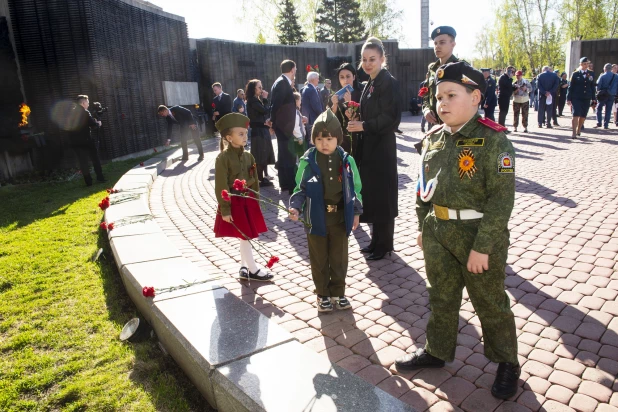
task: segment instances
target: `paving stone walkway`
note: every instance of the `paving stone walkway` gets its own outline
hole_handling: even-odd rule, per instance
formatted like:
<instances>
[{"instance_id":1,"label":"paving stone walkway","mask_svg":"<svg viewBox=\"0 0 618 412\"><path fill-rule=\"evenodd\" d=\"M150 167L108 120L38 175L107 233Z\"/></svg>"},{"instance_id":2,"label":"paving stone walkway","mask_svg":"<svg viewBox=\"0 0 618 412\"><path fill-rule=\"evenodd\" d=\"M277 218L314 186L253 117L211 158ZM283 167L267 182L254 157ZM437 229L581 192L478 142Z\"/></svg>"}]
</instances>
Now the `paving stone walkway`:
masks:
<instances>
[{"instance_id":1,"label":"paving stone walkway","mask_svg":"<svg viewBox=\"0 0 618 412\"><path fill-rule=\"evenodd\" d=\"M522 374L518 393L508 401L495 400L489 392L497 366L484 357L480 323L465 292L462 301L456 359L443 369L400 374L393 367L394 359L423 345L429 309L422 251L416 246L415 186L418 155L412 145L422 138L418 117L404 117L401 127L405 134L398 136L399 205L400 215L396 222L396 250L390 258L369 263L358 250L369 243L369 229L365 224L351 237L347 292L355 309L319 315L315 307L307 245L301 224L289 221L284 213L270 208L264 212L269 231L260 238L281 261L273 268L277 278L271 283L245 283L234 279L239 269L238 241L214 238L212 230L215 217L214 160L218 152L214 140L206 143L206 159L198 164L193 153L188 163L176 163L155 180L150 197L151 209L167 236L179 247L183 255L210 273L228 275L227 288L296 336L298 340L343 367L421 411L583 411L618 412L618 301L618 264L618 130L613 125L609 132L592 129L593 122L590 117L581 139L571 140L568 128L536 129L535 112L530 112L530 133L509 134L517 151L517 188L515 208L510 221L511 239L506 284L516 318ZM287 203L287 196L280 196L277 187L264 190L264 195ZM570 117L559 119L561 124L570 124Z\"/></svg>"}]
</instances>

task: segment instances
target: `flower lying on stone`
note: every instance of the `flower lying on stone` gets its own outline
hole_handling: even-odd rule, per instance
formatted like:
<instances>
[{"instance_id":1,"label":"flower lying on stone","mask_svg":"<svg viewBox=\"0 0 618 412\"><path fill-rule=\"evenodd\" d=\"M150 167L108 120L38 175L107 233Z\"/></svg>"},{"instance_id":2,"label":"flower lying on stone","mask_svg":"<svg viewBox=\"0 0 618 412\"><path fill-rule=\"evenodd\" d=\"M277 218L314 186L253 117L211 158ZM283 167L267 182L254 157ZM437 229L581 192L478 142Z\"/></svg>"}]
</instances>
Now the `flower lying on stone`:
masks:
<instances>
[{"instance_id":1,"label":"flower lying on stone","mask_svg":"<svg viewBox=\"0 0 618 412\"><path fill-rule=\"evenodd\" d=\"M112 194L119 193L120 190L111 188L110 188L106 190L108 194Z\"/></svg>"},{"instance_id":2,"label":"flower lying on stone","mask_svg":"<svg viewBox=\"0 0 618 412\"><path fill-rule=\"evenodd\" d=\"M110 205L110 202L109 197L105 197L99 204L98 206L103 210L107 209Z\"/></svg>"},{"instance_id":3,"label":"flower lying on stone","mask_svg":"<svg viewBox=\"0 0 618 412\"><path fill-rule=\"evenodd\" d=\"M107 223L105 222L101 222L100 224L100 228L103 230L107 230L108 228Z\"/></svg>"},{"instance_id":4,"label":"flower lying on stone","mask_svg":"<svg viewBox=\"0 0 618 412\"><path fill-rule=\"evenodd\" d=\"M112 222L107 225L107 229L110 231L114 229L114 223Z\"/></svg>"},{"instance_id":5,"label":"flower lying on stone","mask_svg":"<svg viewBox=\"0 0 618 412\"><path fill-rule=\"evenodd\" d=\"M153 287L148 286L144 286L142 290L143 296L146 297L154 297L155 295L155 288Z\"/></svg>"},{"instance_id":6,"label":"flower lying on stone","mask_svg":"<svg viewBox=\"0 0 618 412\"><path fill-rule=\"evenodd\" d=\"M140 162L140 166L144 167L142 166L144 166L144 162Z\"/></svg>"}]
</instances>

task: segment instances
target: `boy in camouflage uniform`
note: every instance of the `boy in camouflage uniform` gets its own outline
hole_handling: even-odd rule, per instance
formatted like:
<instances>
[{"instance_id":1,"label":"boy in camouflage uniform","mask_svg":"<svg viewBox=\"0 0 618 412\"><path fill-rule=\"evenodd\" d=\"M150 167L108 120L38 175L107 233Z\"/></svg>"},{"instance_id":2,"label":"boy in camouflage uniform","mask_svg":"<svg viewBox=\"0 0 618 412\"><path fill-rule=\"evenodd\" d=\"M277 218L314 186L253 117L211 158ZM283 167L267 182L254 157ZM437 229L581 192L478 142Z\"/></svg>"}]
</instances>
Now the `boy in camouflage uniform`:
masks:
<instances>
[{"instance_id":1,"label":"boy in camouflage uniform","mask_svg":"<svg viewBox=\"0 0 618 412\"><path fill-rule=\"evenodd\" d=\"M477 114L486 84L482 73L464 62L444 64L436 71L437 85L437 109L444 124L434 127L422 142L416 210L419 222L418 245L423 248L429 286L429 298L432 312L428 322L425 347L396 361L396 366L401 369L414 369L443 366L454 359L457 340L459 313L463 290L465 286L483 327L485 355L492 361L499 363L496 379L492 388L492 395L505 400L515 394L520 373L517 355L517 339L514 316L510 308L510 301L504 290L505 269L509 243L508 221L514 205L515 183L514 148L503 132L506 128Z\"/></svg>"}]
</instances>

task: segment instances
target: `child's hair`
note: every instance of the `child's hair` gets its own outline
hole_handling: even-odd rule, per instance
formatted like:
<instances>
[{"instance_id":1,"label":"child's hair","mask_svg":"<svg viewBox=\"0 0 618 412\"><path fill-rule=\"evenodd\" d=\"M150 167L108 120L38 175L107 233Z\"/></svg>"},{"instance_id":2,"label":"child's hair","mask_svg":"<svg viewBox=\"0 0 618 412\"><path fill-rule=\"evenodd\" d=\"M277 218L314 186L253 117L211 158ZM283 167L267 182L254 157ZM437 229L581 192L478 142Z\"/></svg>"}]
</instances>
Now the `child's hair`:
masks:
<instances>
[{"instance_id":1,"label":"child's hair","mask_svg":"<svg viewBox=\"0 0 618 412\"><path fill-rule=\"evenodd\" d=\"M340 122L330 109L328 109L320 115L319 115L314 124L312 130L311 139L311 143L315 145L314 141L318 136L321 133L323 137L328 136L337 137L337 144L341 145L343 138L343 133Z\"/></svg>"},{"instance_id":2,"label":"child's hair","mask_svg":"<svg viewBox=\"0 0 618 412\"><path fill-rule=\"evenodd\" d=\"M294 97L295 101L297 101L301 100L301 96L299 92L293 92Z\"/></svg>"},{"instance_id":3,"label":"child's hair","mask_svg":"<svg viewBox=\"0 0 618 412\"><path fill-rule=\"evenodd\" d=\"M225 129L220 132L221 137L219 146L220 150L221 151L225 150L229 143L226 138L226 136L231 135L231 128L227 128L229 129Z\"/></svg>"}]
</instances>

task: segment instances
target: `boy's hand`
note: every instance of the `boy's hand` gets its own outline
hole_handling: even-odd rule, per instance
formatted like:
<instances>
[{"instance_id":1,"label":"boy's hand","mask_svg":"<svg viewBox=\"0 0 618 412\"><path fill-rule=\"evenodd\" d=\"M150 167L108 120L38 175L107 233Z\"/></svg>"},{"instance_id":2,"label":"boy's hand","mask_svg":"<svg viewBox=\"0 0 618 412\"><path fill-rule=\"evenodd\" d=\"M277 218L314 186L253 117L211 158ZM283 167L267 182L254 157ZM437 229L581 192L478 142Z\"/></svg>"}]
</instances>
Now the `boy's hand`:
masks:
<instances>
[{"instance_id":1,"label":"boy's hand","mask_svg":"<svg viewBox=\"0 0 618 412\"><path fill-rule=\"evenodd\" d=\"M418 232L420 233L417 236L417 245L422 249L423 249L422 240L422 232Z\"/></svg>"},{"instance_id":2,"label":"boy's hand","mask_svg":"<svg viewBox=\"0 0 618 412\"><path fill-rule=\"evenodd\" d=\"M482 274L484 270L489 270L488 260L489 254L484 254L471 250L468 261L467 266L467 270L472 273L477 274Z\"/></svg>"},{"instance_id":3,"label":"boy's hand","mask_svg":"<svg viewBox=\"0 0 618 412\"><path fill-rule=\"evenodd\" d=\"M289 212L290 219L294 221L298 221L299 217L299 212L297 209L291 208L287 211Z\"/></svg>"},{"instance_id":4,"label":"boy's hand","mask_svg":"<svg viewBox=\"0 0 618 412\"><path fill-rule=\"evenodd\" d=\"M352 229L352 230L356 230L357 229L359 225L359 221L360 215L355 215L354 218Z\"/></svg>"},{"instance_id":5,"label":"boy's hand","mask_svg":"<svg viewBox=\"0 0 618 412\"><path fill-rule=\"evenodd\" d=\"M226 215L228 216L222 216L222 218L225 222L229 223L233 222L233 219L231 215Z\"/></svg>"}]
</instances>

